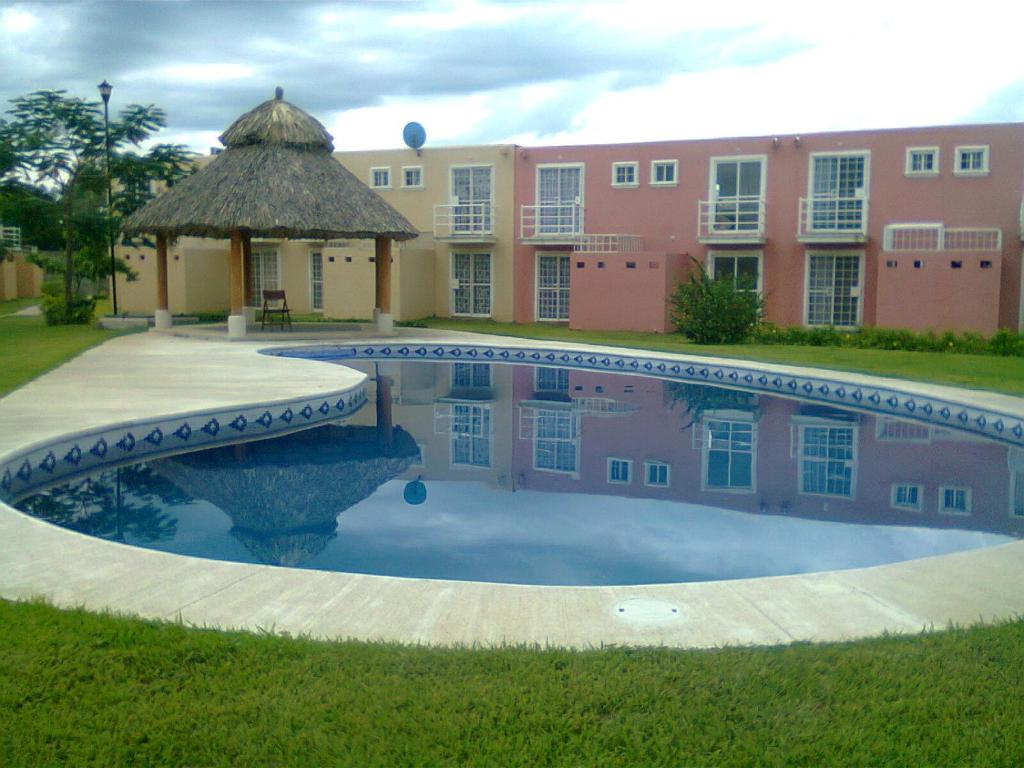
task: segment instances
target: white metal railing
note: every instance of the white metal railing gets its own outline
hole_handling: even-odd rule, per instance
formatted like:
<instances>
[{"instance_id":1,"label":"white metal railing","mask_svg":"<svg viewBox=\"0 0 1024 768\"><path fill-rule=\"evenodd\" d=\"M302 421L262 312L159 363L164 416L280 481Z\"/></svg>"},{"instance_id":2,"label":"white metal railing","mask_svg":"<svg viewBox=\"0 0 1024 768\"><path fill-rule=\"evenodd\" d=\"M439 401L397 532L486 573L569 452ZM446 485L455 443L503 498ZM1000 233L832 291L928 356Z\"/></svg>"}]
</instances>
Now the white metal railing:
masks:
<instances>
[{"instance_id":1,"label":"white metal railing","mask_svg":"<svg viewBox=\"0 0 1024 768\"><path fill-rule=\"evenodd\" d=\"M912 251L920 252L937 251L982 251L999 252L1002 248L1002 232L999 228L987 227L967 227L947 228L941 223L897 223L888 225L884 228L883 241L883 250L889 252Z\"/></svg>"},{"instance_id":2,"label":"white metal railing","mask_svg":"<svg viewBox=\"0 0 1024 768\"><path fill-rule=\"evenodd\" d=\"M739 240L750 238L763 238L765 227L765 199L758 195L744 196L720 197L713 200L699 200L698 223L698 238L709 239L717 238Z\"/></svg>"},{"instance_id":3,"label":"white metal railing","mask_svg":"<svg viewBox=\"0 0 1024 768\"><path fill-rule=\"evenodd\" d=\"M584 234L576 237L573 244L574 251L580 253L634 253L643 250L643 238L637 235L623 234Z\"/></svg>"},{"instance_id":4,"label":"white metal railing","mask_svg":"<svg viewBox=\"0 0 1024 768\"><path fill-rule=\"evenodd\" d=\"M868 209L868 198L859 195L849 196L815 195L807 198L800 198L799 209L798 236L805 237L833 237L840 240L864 237L867 231Z\"/></svg>"},{"instance_id":5,"label":"white metal railing","mask_svg":"<svg viewBox=\"0 0 1024 768\"><path fill-rule=\"evenodd\" d=\"M490 202L464 203L438 204L434 206L434 237L441 238L483 236L493 235L493 223L494 211Z\"/></svg>"},{"instance_id":6,"label":"white metal railing","mask_svg":"<svg viewBox=\"0 0 1024 768\"><path fill-rule=\"evenodd\" d=\"M578 202L567 203L530 205L521 205L520 230L520 239L569 239L583 234L583 206Z\"/></svg>"},{"instance_id":7,"label":"white metal railing","mask_svg":"<svg viewBox=\"0 0 1024 768\"><path fill-rule=\"evenodd\" d=\"M5 246L14 250L21 250L22 246L21 231L20 227L12 226L4 226L0 225L0 240Z\"/></svg>"}]
</instances>

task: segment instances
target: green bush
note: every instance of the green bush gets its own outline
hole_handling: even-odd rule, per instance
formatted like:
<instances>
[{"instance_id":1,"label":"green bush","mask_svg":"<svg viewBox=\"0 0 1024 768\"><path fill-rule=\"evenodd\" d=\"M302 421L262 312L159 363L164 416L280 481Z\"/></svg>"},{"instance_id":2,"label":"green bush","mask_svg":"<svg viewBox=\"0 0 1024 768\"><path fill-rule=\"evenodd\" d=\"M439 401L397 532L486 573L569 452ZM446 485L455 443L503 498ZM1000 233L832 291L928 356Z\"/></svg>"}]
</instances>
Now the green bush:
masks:
<instances>
[{"instance_id":1,"label":"green bush","mask_svg":"<svg viewBox=\"0 0 1024 768\"><path fill-rule=\"evenodd\" d=\"M977 333L945 331L939 336L933 331L920 333L906 329L864 327L849 331L841 331L831 327L781 327L768 323L761 323L751 334L751 341L760 344L779 344L813 346L827 346L931 352L952 352L964 354L980 354L1024 357L1024 336L1004 329L1000 330L989 339Z\"/></svg>"},{"instance_id":2,"label":"green bush","mask_svg":"<svg viewBox=\"0 0 1024 768\"><path fill-rule=\"evenodd\" d=\"M702 265L694 259L696 270L691 273L688 282L678 282L672 297L672 320L684 336L698 344L722 344L739 343L747 340L759 322L764 302L755 290L748 290L742 285L737 286L731 277L718 280L711 279Z\"/></svg>"},{"instance_id":3,"label":"green bush","mask_svg":"<svg viewBox=\"0 0 1024 768\"><path fill-rule=\"evenodd\" d=\"M84 297L79 296L73 297L70 308L67 307L63 296L44 295L42 301L42 311L47 325L80 325L92 323L96 305L96 299L90 296Z\"/></svg>"}]
</instances>

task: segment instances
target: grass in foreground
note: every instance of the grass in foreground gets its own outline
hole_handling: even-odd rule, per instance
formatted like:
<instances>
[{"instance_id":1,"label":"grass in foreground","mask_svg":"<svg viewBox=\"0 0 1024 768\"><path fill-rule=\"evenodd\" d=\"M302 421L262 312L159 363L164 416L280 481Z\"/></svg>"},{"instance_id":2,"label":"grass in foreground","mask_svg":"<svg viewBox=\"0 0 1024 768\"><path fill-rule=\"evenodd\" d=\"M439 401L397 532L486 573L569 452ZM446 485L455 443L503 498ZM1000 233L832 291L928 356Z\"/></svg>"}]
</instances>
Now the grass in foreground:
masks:
<instances>
[{"instance_id":1,"label":"grass in foreground","mask_svg":"<svg viewBox=\"0 0 1024 768\"><path fill-rule=\"evenodd\" d=\"M583 652L526 649L452 650L355 643L333 643L209 631L54 609L45 605L0 603L0 761L5 765L196 765L209 766L440 765L479 766L594 765L611 766L748 765L1020 765L1024 759L1024 675L1024 622L971 630L841 644L695 652L612 649Z\"/></svg>"},{"instance_id":2,"label":"grass in foreground","mask_svg":"<svg viewBox=\"0 0 1024 768\"><path fill-rule=\"evenodd\" d=\"M423 321L428 327L550 340L562 340L686 354L739 358L786 364L803 365L1000 391L1012 394L1024 394L1024 358L942 353L803 346L746 344L736 345L699 345L688 342L679 334L661 334L626 331L588 331L572 330L564 326L538 323L530 324L499 323L486 320L467 320L430 318Z\"/></svg>"},{"instance_id":3,"label":"grass in foreground","mask_svg":"<svg viewBox=\"0 0 1024 768\"><path fill-rule=\"evenodd\" d=\"M85 350L111 338L131 331L111 331L92 326L47 326L42 317L27 318L7 316L0 316L0 396L5 394L73 357Z\"/></svg>"},{"instance_id":4,"label":"grass in foreground","mask_svg":"<svg viewBox=\"0 0 1024 768\"><path fill-rule=\"evenodd\" d=\"M18 298L16 299L0 301L0 317L12 314L24 308L42 303L40 298Z\"/></svg>"}]
</instances>

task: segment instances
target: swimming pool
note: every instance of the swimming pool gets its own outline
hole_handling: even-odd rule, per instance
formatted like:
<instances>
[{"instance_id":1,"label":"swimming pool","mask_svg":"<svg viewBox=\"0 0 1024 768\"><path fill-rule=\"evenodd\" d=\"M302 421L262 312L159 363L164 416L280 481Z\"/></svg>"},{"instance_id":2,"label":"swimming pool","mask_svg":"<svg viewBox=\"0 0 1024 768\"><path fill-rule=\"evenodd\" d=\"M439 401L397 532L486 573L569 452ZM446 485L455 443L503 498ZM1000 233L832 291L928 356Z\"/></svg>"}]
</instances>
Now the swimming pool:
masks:
<instances>
[{"instance_id":1,"label":"swimming pool","mask_svg":"<svg viewBox=\"0 0 1024 768\"><path fill-rule=\"evenodd\" d=\"M279 438L107 468L16 503L28 512L101 537L202 557L355 572L461 580L564 585L629 584L729 579L859 567L1001 543L1022 535L1018 447L949 426L841 408L830 402L781 398L743 388L591 370L465 360L449 363L403 360L360 362L339 354L334 359L370 373L369 405L337 423Z\"/></svg>"}]
</instances>

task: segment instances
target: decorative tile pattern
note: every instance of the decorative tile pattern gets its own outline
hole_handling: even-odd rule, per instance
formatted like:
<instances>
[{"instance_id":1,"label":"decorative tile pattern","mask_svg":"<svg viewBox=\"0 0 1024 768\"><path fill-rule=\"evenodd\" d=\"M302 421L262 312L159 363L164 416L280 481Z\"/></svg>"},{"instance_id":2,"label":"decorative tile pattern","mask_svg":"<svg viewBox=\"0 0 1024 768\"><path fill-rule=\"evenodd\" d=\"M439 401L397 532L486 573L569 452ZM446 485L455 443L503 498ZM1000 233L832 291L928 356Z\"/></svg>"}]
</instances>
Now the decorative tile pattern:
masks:
<instances>
[{"instance_id":1,"label":"decorative tile pattern","mask_svg":"<svg viewBox=\"0 0 1024 768\"><path fill-rule=\"evenodd\" d=\"M300 398L270 406L263 404L223 411L198 413L97 429L0 457L0 500L11 501L29 494L41 487L92 471L108 463L143 460L173 453L197 450L235 441L241 437L262 437L346 418L366 402L366 385L360 384L354 388L334 393L330 397ZM296 410L305 418L294 422Z\"/></svg>"}]
</instances>

